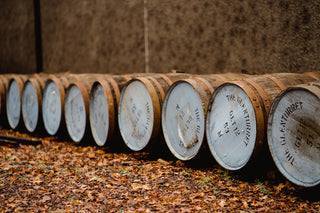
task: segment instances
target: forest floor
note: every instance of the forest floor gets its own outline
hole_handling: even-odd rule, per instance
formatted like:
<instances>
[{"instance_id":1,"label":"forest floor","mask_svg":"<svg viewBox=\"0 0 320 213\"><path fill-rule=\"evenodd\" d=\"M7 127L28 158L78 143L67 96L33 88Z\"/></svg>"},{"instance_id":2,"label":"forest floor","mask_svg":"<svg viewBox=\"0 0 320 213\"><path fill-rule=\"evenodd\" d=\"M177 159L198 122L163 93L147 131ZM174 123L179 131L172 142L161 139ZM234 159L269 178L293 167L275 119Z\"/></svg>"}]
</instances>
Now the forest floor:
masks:
<instances>
[{"instance_id":1,"label":"forest floor","mask_svg":"<svg viewBox=\"0 0 320 213\"><path fill-rule=\"evenodd\" d=\"M277 172L259 175L254 172L233 172L222 169L213 162L205 166L193 164L188 164L174 158L143 152L138 153L120 152L116 153L106 148L91 146L81 146L71 142L64 142L52 137L35 138L41 143L30 145L23 143L8 143L4 141L0 143L0 212L132 212L263 212L320 212L320 202L319 189L303 188L290 183ZM21 136L32 139L30 135L2 129L1 134Z\"/></svg>"}]
</instances>

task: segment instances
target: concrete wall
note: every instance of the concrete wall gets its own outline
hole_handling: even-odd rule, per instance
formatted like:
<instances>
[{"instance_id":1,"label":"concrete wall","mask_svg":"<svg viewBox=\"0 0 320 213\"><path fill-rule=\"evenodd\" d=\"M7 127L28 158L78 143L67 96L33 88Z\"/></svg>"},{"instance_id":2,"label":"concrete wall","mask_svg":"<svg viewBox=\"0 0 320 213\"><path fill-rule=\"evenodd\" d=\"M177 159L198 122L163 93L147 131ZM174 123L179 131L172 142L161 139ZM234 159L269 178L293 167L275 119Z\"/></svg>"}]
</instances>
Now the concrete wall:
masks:
<instances>
[{"instance_id":1,"label":"concrete wall","mask_svg":"<svg viewBox=\"0 0 320 213\"><path fill-rule=\"evenodd\" d=\"M34 9L33 0L1 0L0 5L0 73L7 73L11 72L16 73L31 73L36 72L35 30L34 25Z\"/></svg>"},{"instance_id":2,"label":"concrete wall","mask_svg":"<svg viewBox=\"0 0 320 213\"><path fill-rule=\"evenodd\" d=\"M144 72L144 33L143 10L143 0L137 0L118 1L114 0L55 0L41 0L42 31L43 57L43 70L47 72L61 72L69 70L72 72L96 72L119 73Z\"/></svg>"},{"instance_id":3,"label":"concrete wall","mask_svg":"<svg viewBox=\"0 0 320 213\"><path fill-rule=\"evenodd\" d=\"M174 0L124 0L120 1L112 0L40 0L42 39L43 71L48 72L61 72L69 70L73 72L105 72L110 73L153 72L166 72L176 69L186 72L195 73L208 73L233 72L256 73L295 72L320 70L320 2L300 0L293 1L281 0L268 1L263 0L243 0L239 1L223 0ZM28 71L32 71L31 60L34 65L34 50L32 22L32 6L29 0L1 1L6 6L1 8L0 19L1 23L0 32L1 37L9 35L1 44L0 57L2 70L20 70L24 67L28 67ZM20 23L12 26L11 23Z\"/></svg>"},{"instance_id":4,"label":"concrete wall","mask_svg":"<svg viewBox=\"0 0 320 213\"><path fill-rule=\"evenodd\" d=\"M320 50L318 41L320 32L320 6L318 1L305 1L301 0L293 1L259 1L252 0L232 1L218 0L214 1L208 0L196 0L192 1L184 0L171 1L167 0L154 0L149 2L149 9L150 71L168 71L173 68L189 72L203 73L220 72L237 72L260 73L289 72L314 71L320 69Z\"/></svg>"}]
</instances>

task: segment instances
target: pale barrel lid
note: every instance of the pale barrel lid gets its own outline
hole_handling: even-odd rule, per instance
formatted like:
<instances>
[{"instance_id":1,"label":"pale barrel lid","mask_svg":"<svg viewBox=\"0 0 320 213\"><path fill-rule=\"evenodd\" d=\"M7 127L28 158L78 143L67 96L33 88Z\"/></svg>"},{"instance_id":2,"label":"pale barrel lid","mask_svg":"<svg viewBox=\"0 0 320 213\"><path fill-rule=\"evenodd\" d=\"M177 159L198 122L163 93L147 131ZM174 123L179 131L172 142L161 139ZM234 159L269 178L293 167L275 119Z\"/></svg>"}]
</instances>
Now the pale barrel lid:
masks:
<instances>
[{"instance_id":1,"label":"pale barrel lid","mask_svg":"<svg viewBox=\"0 0 320 213\"><path fill-rule=\"evenodd\" d=\"M21 115L21 98L20 89L18 84L16 80L12 79L10 82L7 94L7 100L6 104L7 114L8 121L11 128L14 129L18 127Z\"/></svg>"},{"instance_id":2,"label":"pale barrel lid","mask_svg":"<svg viewBox=\"0 0 320 213\"><path fill-rule=\"evenodd\" d=\"M61 95L59 91L59 89L54 81L48 81L46 84L43 94L42 107L42 114L43 118L44 126L49 135L55 135L59 129L61 121L62 115L62 110Z\"/></svg>"},{"instance_id":3,"label":"pale barrel lid","mask_svg":"<svg viewBox=\"0 0 320 213\"><path fill-rule=\"evenodd\" d=\"M26 129L30 132L34 132L37 127L39 115L39 109L38 96L34 86L31 81L27 81L24 86L22 94L22 113L23 119Z\"/></svg>"},{"instance_id":4,"label":"pale barrel lid","mask_svg":"<svg viewBox=\"0 0 320 213\"><path fill-rule=\"evenodd\" d=\"M272 106L268 123L268 143L274 162L282 174L289 180L297 185L309 187L314 186L320 183L320 109L319 90L317 96L306 89L300 88L293 88L283 92L277 97Z\"/></svg>"},{"instance_id":5,"label":"pale barrel lid","mask_svg":"<svg viewBox=\"0 0 320 213\"><path fill-rule=\"evenodd\" d=\"M65 109L65 115L67 130L70 137L74 142L79 142L83 139L86 129L86 110L84 100L81 92L79 88L75 84L71 84L68 88L66 93L64 111Z\"/></svg>"},{"instance_id":6,"label":"pale barrel lid","mask_svg":"<svg viewBox=\"0 0 320 213\"><path fill-rule=\"evenodd\" d=\"M165 139L167 145L174 156L181 160L190 160L197 155L201 147L204 136L204 116L201 99L197 91L190 83L183 81L178 81L171 86L165 97L162 112L162 126Z\"/></svg>"},{"instance_id":7,"label":"pale barrel lid","mask_svg":"<svg viewBox=\"0 0 320 213\"><path fill-rule=\"evenodd\" d=\"M119 105L118 119L120 132L123 139L125 143L131 150L135 151L139 151L146 147L151 139L153 128L154 119L153 102L148 89L142 81L136 79L133 80L124 87L121 93Z\"/></svg>"},{"instance_id":8,"label":"pale barrel lid","mask_svg":"<svg viewBox=\"0 0 320 213\"><path fill-rule=\"evenodd\" d=\"M104 146L107 141L108 137L109 129L109 116L108 103L107 96L102 85L98 82L97 82L93 84L90 95L90 106L89 108L90 112L89 116L91 129L93 137L97 145L102 146Z\"/></svg>"},{"instance_id":9,"label":"pale barrel lid","mask_svg":"<svg viewBox=\"0 0 320 213\"><path fill-rule=\"evenodd\" d=\"M211 98L209 103L206 124L206 132L207 140L211 153L219 164L226 169L231 170L238 170L245 166L249 160L254 150L256 138L256 121L255 112L251 101L247 93L238 86L234 84L225 84L216 89Z\"/></svg>"}]
</instances>

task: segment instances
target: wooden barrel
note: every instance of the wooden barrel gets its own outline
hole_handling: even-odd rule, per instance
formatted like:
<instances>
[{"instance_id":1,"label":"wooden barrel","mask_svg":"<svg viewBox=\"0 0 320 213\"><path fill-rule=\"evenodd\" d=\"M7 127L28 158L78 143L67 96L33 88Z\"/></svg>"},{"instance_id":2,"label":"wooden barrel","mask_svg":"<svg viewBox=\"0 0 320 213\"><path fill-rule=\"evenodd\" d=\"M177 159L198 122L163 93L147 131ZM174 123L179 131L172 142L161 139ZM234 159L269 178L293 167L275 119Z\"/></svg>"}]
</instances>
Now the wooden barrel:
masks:
<instances>
[{"instance_id":1,"label":"wooden barrel","mask_svg":"<svg viewBox=\"0 0 320 213\"><path fill-rule=\"evenodd\" d=\"M12 77L12 74L4 74L0 75L0 125L5 126L9 125L8 124L6 112L6 98L8 87L9 81Z\"/></svg>"},{"instance_id":2,"label":"wooden barrel","mask_svg":"<svg viewBox=\"0 0 320 213\"><path fill-rule=\"evenodd\" d=\"M251 158L255 163L257 158L261 153L261 149L266 149L265 138L267 117L273 100L279 93L287 87L305 82L315 81L314 76L305 74L283 73L278 73L250 78L240 81L226 83L218 87L210 99L206 121L206 135L209 148L213 156L220 165L226 169L231 170L238 170L246 166ZM314 73L314 75L319 75L319 73Z\"/></svg>"},{"instance_id":3,"label":"wooden barrel","mask_svg":"<svg viewBox=\"0 0 320 213\"><path fill-rule=\"evenodd\" d=\"M99 78L101 80L106 79L113 78L112 75L104 75L98 74L93 76L89 75L84 79L80 82L74 82L67 88L66 93L64 106L64 110L66 125L67 130L70 137L74 142L79 142L90 143L93 137L89 122L90 122L89 111L90 113L90 92L93 85ZM124 78L130 78L130 76L124 75ZM102 106L95 106L98 107L104 107Z\"/></svg>"},{"instance_id":4,"label":"wooden barrel","mask_svg":"<svg viewBox=\"0 0 320 213\"><path fill-rule=\"evenodd\" d=\"M166 144L174 156L180 160L187 161L194 159L201 150L205 150L205 144L203 143L205 128L205 117L209 100L215 88L225 82L237 79L241 79L247 77L247 75L229 73L227 74L204 75L178 81L173 84L168 90L164 100L162 111L162 128Z\"/></svg>"},{"instance_id":5,"label":"wooden barrel","mask_svg":"<svg viewBox=\"0 0 320 213\"><path fill-rule=\"evenodd\" d=\"M21 96L24 84L28 77L27 75L13 75L11 79L9 81L6 99L6 112L7 118L9 125L12 129L16 129L22 125L21 112Z\"/></svg>"},{"instance_id":6,"label":"wooden barrel","mask_svg":"<svg viewBox=\"0 0 320 213\"><path fill-rule=\"evenodd\" d=\"M45 87L43 92L42 109L42 116L45 129L49 135L64 134L66 126L65 127L64 111L65 91L69 86L73 82L77 81L81 81L81 77L77 75L69 74L58 76L54 75L50 75L46 82Z\"/></svg>"},{"instance_id":7,"label":"wooden barrel","mask_svg":"<svg viewBox=\"0 0 320 213\"><path fill-rule=\"evenodd\" d=\"M118 107L120 96L120 92L123 87L132 77L128 75L121 75L119 76L114 76L106 78L101 78L94 82L91 88L90 95L89 117L90 123L91 132L95 142L99 146L104 146L116 136L118 135L117 121L117 117Z\"/></svg>"},{"instance_id":8,"label":"wooden barrel","mask_svg":"<svg viewBox=\"0 0 320 213\"><path fill-rule=\"evenodd\" d=\"M280 172L289 180L295 184L306 187L312 187L318 185L320 182L320 121L320 82L315 82L317 83L306 84L288 88L277 96L274 101L271 108L268 121L268 130L267 132L269 148L273 159Z\"/></svg>"},{"instance_id":9,"label":"wooden barrel","mask_svg":"<svg viewBox=\"0 0 320 213\"><path fill-rule=\"evenodd\" d=\"M136 78L129 81L122 90L121 93L119 104L118 120L120 132L123 140L127 147L133 151L140 151L146 149L149 147L156 147L158 140L154 139L159 138L161 131L161 108L166 92L169 87L175 80L188 77L190 75L182 74L153 74L153 76Z\"/></svg>"},{"instance_id":10,"label":"wooden barrel","mask_svg":"<svg viewBox=\"0 0 320 213\"><path fill-rule=\"evenodd\" d=\"M75 82L70 85L67 89L65 100L64 108L65 112L65 117L67 130L70 137L74 142L91 142L91 139L93 139L92 131L89 124L90 119L89 115L90 109L90 92L93 85L98 79L109 79L109 82L111 82L110 78L116 79L120 76L105 75L98 74L94 75L87 75L85 79L80 82ZM134 76L141 76L150 75L143 73L131 74ZM122 75L121 79L122 78L131 78L131 75ZM96 110L97 109L104 106L96 106ZM105 120L103 121L99 120L102 122L106 122Z\"/></svg>"},{"instance_id":11,"label":"wooden barrel","mask_svg":"<svg viewBox=\"0 0 320 213\"><path fill-rule=\"evenodd\" d=\"M24 85L22 93L22 115L25 127L30 132L42 131L43 130L42 107L42 96L45 85L46 80L48 79L48 75L44 74L38 75L40 74L36 74L36 75L25 82Z\"/></svg>"}]
</instances>

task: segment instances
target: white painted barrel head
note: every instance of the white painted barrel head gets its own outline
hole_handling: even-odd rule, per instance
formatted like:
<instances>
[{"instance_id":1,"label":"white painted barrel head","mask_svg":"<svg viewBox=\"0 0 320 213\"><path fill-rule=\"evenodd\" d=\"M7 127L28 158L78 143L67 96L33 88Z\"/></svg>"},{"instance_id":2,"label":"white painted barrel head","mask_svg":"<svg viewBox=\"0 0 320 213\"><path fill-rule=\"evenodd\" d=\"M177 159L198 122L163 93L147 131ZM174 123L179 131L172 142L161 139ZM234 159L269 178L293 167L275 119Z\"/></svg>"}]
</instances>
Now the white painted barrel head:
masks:
<instances>
[{"instance_id":1,"label":"white painted barrel head","mask_svg":"<svg viewBox=\"0 0 320 213\"><path fill-rule=\"evenodd\" d=\"M22 93L22 115L24 123L26 128L29 132L33 132L36 130L38 122L39 116L39 110L38 95L34 86L31 81L27 81L24 86Z\"/></svg>"},{"instance_id":2,"label":"white painted barrel head","mask_svg":"<svg viewBox=\"0 0 320 213\"><path fill-rule=\"evenodd\" d=\"M74 142L80 142L83 138L85 134L86 128L86 110L84 100L81 92L79 88L79 87L74 84L71 84L68 88L66 92L64 111L65 109L65 117L67 130L70 137Z\"/></svg>"},{"instance_id":3,"label":"white painted barrel head","mask_svg":"<svg viewBox=\"0 0 320 213\"><path fill-rule=\"evenodd\" d=\"M43 94L42 107L42 114L44 125L45 128L49 135L55 135L58 131L61 123L62 115L62 108L61 95L59 91L59 89L55 82L51 80L49 80L46 84Z\"/></svg>"},{"instance_id":4,"label":"white painted barrel head","mask_svg":"<svg viewBox=\"0 0 320 213\"><path fill-rule=\"evenodd\" d=\"M109 129L109 113L107 96L105 91L103 87L99 82L95 82L92 87L90 94L90 102L89 109L90 111L89 116L91 129L93 137L95 141L98 146L104 146L106 143L108 139Z\"/></svg>"},{"instance_id":5,"label":"white painted barrel head","mask_svg":"<svg viewBox=\"0 0 320 213\"><path fill-rule=\"evenodd\" d=\"M139 151L147 146L151 138L153 129L154 119L154 108L151 96L146 85L141 81L136 79L129 82L123 89L121 93L119 104L118 119L119 127L121 135L125 143L131 150L135 151Z\"/></svg>"},{"instance_id":6,"label":"white painted barrel head","mask_svg":"<svg viewBox=\"0 0 320 213\"><path fill-rule=\"evenodd\" d=\"M179 159L185 161L193 159L196 156L200 149L203 141L205 128L204 114L201 99L196 89L190 83L183 81L178 81L170 87L165 97L162 110L162 128L166 143L173 155Z\"/></svg>"},{"instance_id":7,"label":"white painted barrel head","mask_svg":"<svg viewBox=\"0 0 320 213\"><path fill-rule=\"evenodd\" d=\"M302 89L289 89L279 95L273 103L269 117L268 124L268 143L274 162L282 174L290 181L298 185L308 187L314 186L320 183L320 104L319 95L318 97L309 91Z\"/></svg>"},{"instance_id":8,"label":"white painted barrel head","mask_svg":"<svg viewBox=\"0 0 320 213\"><path fill-rule=\"evenodd\" d=\"M245 166L251 157L255 147L257 133L255 112L251 100L245 91L237 85L230 83L226 83L216 89L211 98L209 103L206 121L206 135L209 148L213 156L220 165L226 169L231 170L238 170Z\"/></svg>"},{"instance_id":9,"label":"white painted barrel head","mask_svg":"<svg viewBox=\"0 0 320 213\"><path fill-rule=\"evenodd\" d=\"M13 79L12 79L9 84L7 95L7 99L6 106L8 123L12 129L16 129L18 127L21 115L21 98L20 89L17 81Z\"/></svg>"}]
</instances>

